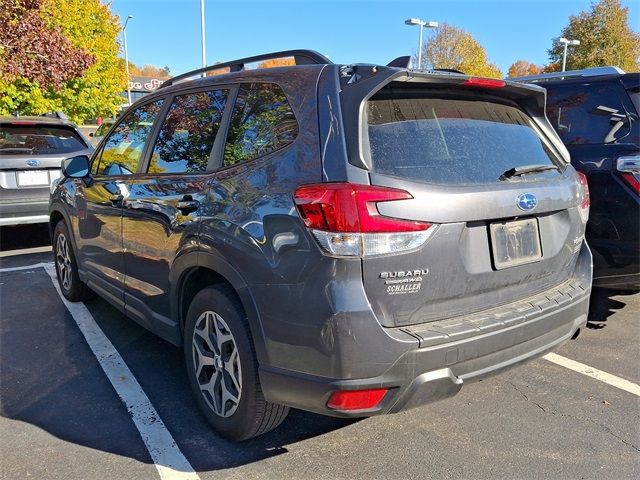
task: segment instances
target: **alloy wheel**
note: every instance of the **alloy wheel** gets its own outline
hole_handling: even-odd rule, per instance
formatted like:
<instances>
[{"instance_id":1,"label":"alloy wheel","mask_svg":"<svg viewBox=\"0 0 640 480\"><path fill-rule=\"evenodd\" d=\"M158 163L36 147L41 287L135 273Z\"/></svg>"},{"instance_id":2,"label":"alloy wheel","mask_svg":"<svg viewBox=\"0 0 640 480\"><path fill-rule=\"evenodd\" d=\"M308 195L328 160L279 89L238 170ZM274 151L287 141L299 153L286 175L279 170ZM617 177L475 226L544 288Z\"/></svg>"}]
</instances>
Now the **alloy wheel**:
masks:
<instances>
[{"instance_id":1,"label":"alloy wheel","mask_svg":"<svg viewBox=\"0 0 640 480\"><path fill-rule=\"evenodd\" d=\"M192 342L192 346L195 375L201 392L206 402L215 414L221 417L230 417L236 410L240 401L242 386L240 358L235 340L228 326L222 317L213 311L206 311L200 315L196 322Z\"/></svg>"},{"instance_id":2,"label":"alloy wheel","mask_svg":"<svg viewBox=\"0 0 640 480\"><path fill-rule=\"evenodd\" d=\"M72 268L68 242L64 234L60 233L57 238L56 245L56 263L61 284L66 291L70 290L72 282Z\"/></svg>"}]
</instances>

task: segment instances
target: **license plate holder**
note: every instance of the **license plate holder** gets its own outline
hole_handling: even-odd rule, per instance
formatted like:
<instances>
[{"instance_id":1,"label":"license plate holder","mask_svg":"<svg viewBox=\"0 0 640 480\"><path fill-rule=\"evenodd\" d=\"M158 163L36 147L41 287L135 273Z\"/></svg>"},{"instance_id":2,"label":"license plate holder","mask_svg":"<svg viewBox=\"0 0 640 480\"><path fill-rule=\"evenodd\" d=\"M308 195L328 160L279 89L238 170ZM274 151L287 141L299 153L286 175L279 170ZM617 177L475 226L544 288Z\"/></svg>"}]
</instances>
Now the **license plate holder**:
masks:
<instances>
[{"instance_id":1,"label":"license plate holder","mask_svg":"<svg viewBox=\"0 0 640 480\"><path fill-rule=\"evenodd\" d=\"M490 228L493 258L495 268L498 270L539 261L542 257L541 245L538 222L536 218L530 218L528 219L491 223Z\"/></svg>"},{"instance_id":2,"label":"license plate holder","mask_svg":"<svg viewBox=\"0 0 640 480\"><path fill-rule=\"evenodd\" d=\"M50 182L49 181L49 175L47 170L27 170L23 171L17 171L17 186L48 186Z\"/></svg>"}]
</instances>

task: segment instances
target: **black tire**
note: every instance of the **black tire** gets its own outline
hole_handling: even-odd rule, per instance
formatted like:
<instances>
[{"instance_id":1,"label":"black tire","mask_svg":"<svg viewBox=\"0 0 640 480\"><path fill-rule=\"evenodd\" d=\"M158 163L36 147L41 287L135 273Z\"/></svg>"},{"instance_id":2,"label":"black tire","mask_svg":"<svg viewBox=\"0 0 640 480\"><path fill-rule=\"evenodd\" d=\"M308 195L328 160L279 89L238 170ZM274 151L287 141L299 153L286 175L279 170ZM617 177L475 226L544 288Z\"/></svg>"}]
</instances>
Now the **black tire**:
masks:
<instances>
[{"instance_id":1,"label":"black tire","mask_svg":"<svg viewBox=\"0 0 640 480\"><path fill-rule=\"evenodd\" d=\"M212 427L223 437L232 441L243 441L265 433L277 427L286 417L289 411L289 407L268 402L264 399L258 374L258 365L251 335L244 311L234 291L228 285L216 285L202 290L194 298L189 308L185 325L184 340L184 350L188 378L198 406ZM213 331L213 336L207 334L212 349L208 347L203 334L213 322L217 322L217 327L221 333L220 338L226 339L222 345L217 344L217 330ZM238 401L231 399L221 401L217 395L222 387L227 394L237 394ZM211 365L202 366L198 377L196 364L201 357L212 358ZM214 385L225 381L218 388L212 387L211 392L202 389L200 384ZM234 361L224 356L232 356L240 362ZM236 376L235 383L231 376L234 371ZM207 355L197 354L196 348ZM215 375L218 380L209 382ZM215 394L218 402L213 397L211 393ZM239 384L240 390L234 387ZM221 411L217 414L216 407Z\"/></svg>"},{"instance_id":2,"label":"black tire","mask_svg":"<svg viewBox=\"0 0 640 480\"><path fill-rule=\"evenodd\" d=\"M81 281L78 272L77 263L71 242L71 238L67 227L64 221L60 220L56 225L54 230L52 243L56 272L59 286L66 299L73 302L83 301L92 298L94 294L85 283ZM65 255L68 261L64 261Z\"/></svg>"}]
</instances>

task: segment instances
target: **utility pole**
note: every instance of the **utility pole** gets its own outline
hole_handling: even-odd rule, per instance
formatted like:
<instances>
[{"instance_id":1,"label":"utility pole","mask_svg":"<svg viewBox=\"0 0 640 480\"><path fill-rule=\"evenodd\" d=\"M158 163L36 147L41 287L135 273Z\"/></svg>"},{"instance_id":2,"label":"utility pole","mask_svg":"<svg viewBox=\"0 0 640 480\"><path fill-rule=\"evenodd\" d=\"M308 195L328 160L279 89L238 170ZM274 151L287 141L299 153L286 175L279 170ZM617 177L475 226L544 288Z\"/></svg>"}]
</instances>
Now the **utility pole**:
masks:
<instances>
[{"instance_id":1,"label":"utility pole","mask_svg":"<svg viewBox=\"0 0 640 480\"><path fill-rule=\"evenodd\" d=\"M202 68L207 66L206 60L205 31L205 11L204 0L200 0L201 12L201 42ZM204 77L205 75L203 72L202 76Z\"/></svg>"},{"instance_id":2,"label":"utility pole","mask_svg":"<svg viewBox=\"0 0 640 480\"><path fill-rule=\"evenodd\" d=\"M128 104L131 105L132 101L131 97L130 82L129 66L128 55L127 41L126 32L127 25L129 20L133 18L133 15L128 15L123 28L123 39L125 54L125 68L127 80L127 90Z\"/></svg>"}]
</instances>

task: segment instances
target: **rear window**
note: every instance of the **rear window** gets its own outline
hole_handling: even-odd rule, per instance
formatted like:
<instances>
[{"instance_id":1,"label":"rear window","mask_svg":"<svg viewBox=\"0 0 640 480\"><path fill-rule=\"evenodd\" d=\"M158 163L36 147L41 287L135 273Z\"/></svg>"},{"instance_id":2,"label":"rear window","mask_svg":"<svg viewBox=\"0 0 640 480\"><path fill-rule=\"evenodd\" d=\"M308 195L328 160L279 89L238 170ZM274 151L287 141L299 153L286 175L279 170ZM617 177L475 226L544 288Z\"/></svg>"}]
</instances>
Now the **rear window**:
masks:
<instances>
[{"instance_id":1,"label":"rear window","mask_svg":"<svg viewBox=\"0 0 640 480\"><path fill-rule=\"evenodd\" d=\"M445 184L477 184L497 182L502 174L511 168L532 165L554 165L553 155L534 129L532 121L523 111L511 106L479 100L425 97L396 97L392 92L374 96L367 104L369 147L374 170L379 173L430 183ZM553 171L537 174L536 178L559 174Z\"/></svg>"},{"instance_id":2,"label":"rear window","mask_svg":"<svg viewBox=\"0 0 640 480\"><path fill-rule=\"evenodd\" d=\"M626 119L626 109L622 99L627 95L621 84L615 82L602 82L590 84L582 84L550 85L546 86L548 95L547 106L547 117L565 144L570 145L595 144L611 143L623 138L629 133L629 123ZM616 124L622 119L621 125Z\"/></svg>"},{"instance_id":3,"label":"rear window","mask_svg":"<svg viewBox=\"0 0 640 480\"><path fill-rule=\"evenodd\" d=\"M72 129L56 126L28 125L0 125L0 156L19 155L35 155L58 154L66 154L75 152L88 148L76 132Z\"/></svg>"}]
</instances>

